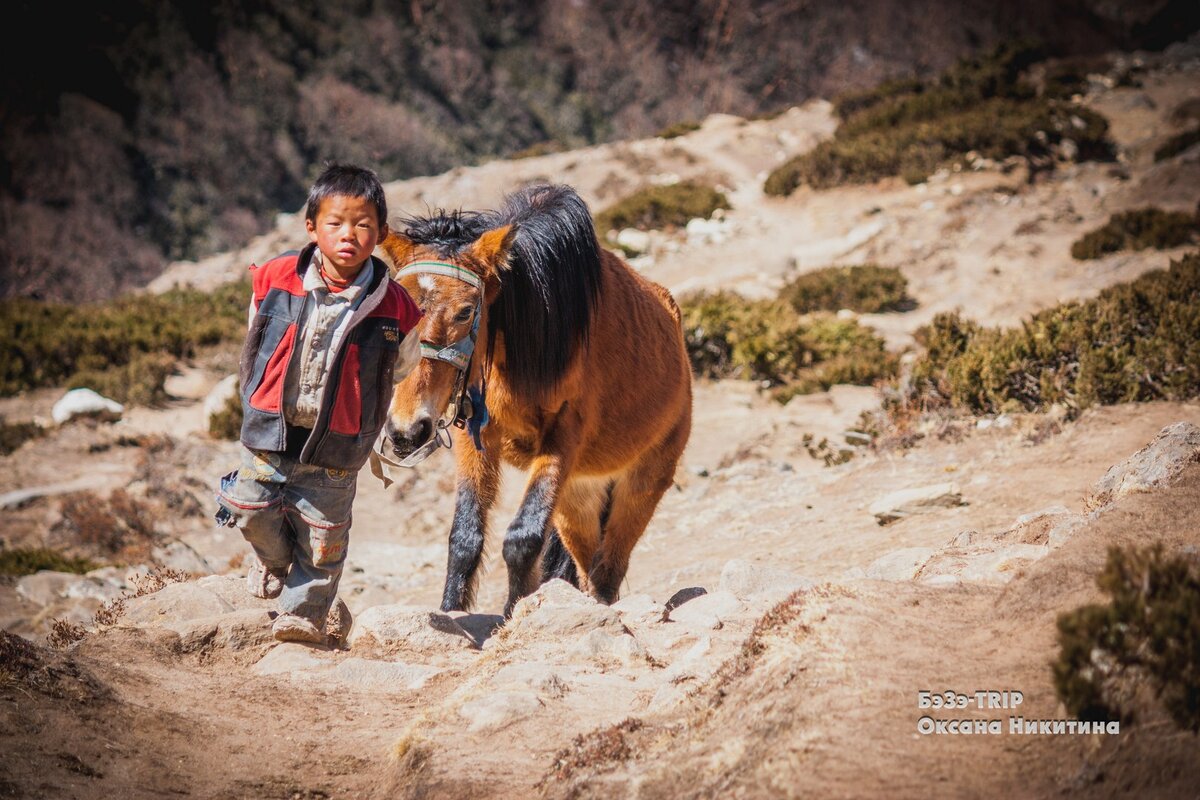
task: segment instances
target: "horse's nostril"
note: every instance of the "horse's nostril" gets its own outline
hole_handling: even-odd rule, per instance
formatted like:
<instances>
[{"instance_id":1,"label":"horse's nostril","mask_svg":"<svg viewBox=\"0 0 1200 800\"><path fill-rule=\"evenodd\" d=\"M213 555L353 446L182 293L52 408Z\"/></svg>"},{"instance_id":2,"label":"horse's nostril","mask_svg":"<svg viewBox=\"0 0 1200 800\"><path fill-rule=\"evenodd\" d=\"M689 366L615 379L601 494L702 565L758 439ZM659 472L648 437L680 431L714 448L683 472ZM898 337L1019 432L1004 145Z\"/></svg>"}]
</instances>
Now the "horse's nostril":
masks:
<instances>
[{"instance_id":1,"label":"horse's nostril","mask_svg":"<svg viewBox=\"0 0 1200 800\"><path fill-rule=\"evenodd\" d=\"M433 426L431 420L427 419L421 419L418 423L415 429L417 434L412 438L419 443L424 443L429 439L433 431Z\"/></svg>"}]
</instances>

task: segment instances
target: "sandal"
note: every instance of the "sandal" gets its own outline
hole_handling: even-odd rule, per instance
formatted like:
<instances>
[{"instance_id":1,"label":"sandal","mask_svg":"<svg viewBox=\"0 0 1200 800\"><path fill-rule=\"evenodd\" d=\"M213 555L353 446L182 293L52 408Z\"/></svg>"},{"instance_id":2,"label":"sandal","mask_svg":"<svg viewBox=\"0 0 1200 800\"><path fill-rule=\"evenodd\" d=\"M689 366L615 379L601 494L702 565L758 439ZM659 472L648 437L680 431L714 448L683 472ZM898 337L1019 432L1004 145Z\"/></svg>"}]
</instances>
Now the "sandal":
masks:
<instances>
[{"instance_id":1,"label":"sandal","mask_svg":"<svg viewBox=\"0 0 1200 800\"><path fill-rule=\"evenodd\" d=\"M252 555L250 565L246 576L247 588L253 596L263 599L274 599L281 594L287 574L287 569L273 570L266 567L257 556Z\"/></svg>"}]
</instances>

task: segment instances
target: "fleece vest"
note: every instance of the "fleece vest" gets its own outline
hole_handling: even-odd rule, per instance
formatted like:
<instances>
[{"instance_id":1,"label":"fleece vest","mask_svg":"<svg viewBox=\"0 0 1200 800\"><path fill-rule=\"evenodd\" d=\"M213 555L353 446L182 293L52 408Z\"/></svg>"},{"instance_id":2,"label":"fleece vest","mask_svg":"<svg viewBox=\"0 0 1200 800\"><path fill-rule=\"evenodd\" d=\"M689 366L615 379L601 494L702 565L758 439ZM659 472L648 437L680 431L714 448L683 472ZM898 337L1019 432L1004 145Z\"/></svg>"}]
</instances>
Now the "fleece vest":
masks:
<instances>
[{"instance_id":1,"label":"fleece vest","mask_svg":"<svg viewBox=\"0 0 1200 800\"><path fill-rule=\"evenodd\" d=\"M393 386L393 373L400 343L416 326L422 314L404 290L389 278L387 266L374 258L374 277L357 309L353 312L334 358L315 423L300 452L299 461L327 468L356 471L364 464L385 420ZM251 450L285 451L290 431L283 414L283 391L289 363L300 346L299 323L306 299L302 276L317 245L311 244L298 253L286 253L253 270L253 293L257 308L242 353L239 372L243 413L241 442Z\"/></svg>"}]
</instances>

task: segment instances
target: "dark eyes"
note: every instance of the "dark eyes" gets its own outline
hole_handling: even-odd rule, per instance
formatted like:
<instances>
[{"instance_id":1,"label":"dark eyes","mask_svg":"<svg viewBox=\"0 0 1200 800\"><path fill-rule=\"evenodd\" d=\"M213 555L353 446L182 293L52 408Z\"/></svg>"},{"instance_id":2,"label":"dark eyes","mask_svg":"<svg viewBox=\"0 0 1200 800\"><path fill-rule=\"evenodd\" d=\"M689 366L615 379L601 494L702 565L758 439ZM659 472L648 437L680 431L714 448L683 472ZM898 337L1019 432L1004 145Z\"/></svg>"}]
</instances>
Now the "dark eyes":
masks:
<instances>
[{"instance_id":1,"label":"dark eyes","mask_svg":"<svg viewBox=\"0 0 1200 800\"><path fill-rule=\"evenodd\" d=\"M474 310L472 306L465 306L455 315L455 322L465 322L471 319Z\"/></svg>"}]
</instances>

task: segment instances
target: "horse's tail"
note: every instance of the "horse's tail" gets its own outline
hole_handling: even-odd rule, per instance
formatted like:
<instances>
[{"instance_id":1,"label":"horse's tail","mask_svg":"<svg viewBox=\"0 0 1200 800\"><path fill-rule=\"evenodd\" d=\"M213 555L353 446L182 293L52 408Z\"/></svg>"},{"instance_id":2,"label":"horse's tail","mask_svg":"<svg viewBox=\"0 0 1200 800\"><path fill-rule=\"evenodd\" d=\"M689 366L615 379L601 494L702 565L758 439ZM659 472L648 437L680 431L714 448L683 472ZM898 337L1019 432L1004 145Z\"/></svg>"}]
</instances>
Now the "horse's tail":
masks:
<instances>
[{"instance_id":1,"label":"horse's tail","mask_svg":"<svg viewBox=\"0 0 1200 800\"><path fill-rule=\"evenodd\" d=\"M575 562L567 551L556 529L550 528L548 538L542 557L542 583L558 578L567 581L579 589L579 581Z\"/></svg>"}]
</instances>

